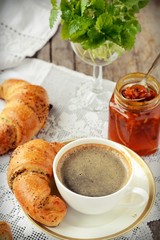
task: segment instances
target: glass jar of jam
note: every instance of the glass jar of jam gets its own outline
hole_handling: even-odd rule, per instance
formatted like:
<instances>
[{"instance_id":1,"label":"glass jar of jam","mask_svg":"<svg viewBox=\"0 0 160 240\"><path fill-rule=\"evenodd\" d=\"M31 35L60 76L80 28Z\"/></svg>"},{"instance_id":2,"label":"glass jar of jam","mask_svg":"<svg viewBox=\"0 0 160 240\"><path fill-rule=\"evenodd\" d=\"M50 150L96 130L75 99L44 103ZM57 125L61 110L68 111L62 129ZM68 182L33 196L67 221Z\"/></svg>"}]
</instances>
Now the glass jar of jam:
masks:
<instances>
[{"instance_id":1,"label":"glass jar of jam","mask_svg":"<svg viewBox=\"0 0 160 240\"><path fill-rule=\"evenodd\" d=\"M141 156L148 155L154 153L158 149L160 133L160 84L154 77L150 76L147 80L147 84L149 88L150 97L147 97L140 101L133 100L131 95L133 95L132 91L127 91L127 87L131 85L136 86L146 75L142 73L132 73L126 75L120 79L117 83L113 94L110 100L109 105L109 114L108 137L109 139L122 144L133 150ZM125 89L126 90L126 96L124 93Z\"/></svg>"}]
</instances>

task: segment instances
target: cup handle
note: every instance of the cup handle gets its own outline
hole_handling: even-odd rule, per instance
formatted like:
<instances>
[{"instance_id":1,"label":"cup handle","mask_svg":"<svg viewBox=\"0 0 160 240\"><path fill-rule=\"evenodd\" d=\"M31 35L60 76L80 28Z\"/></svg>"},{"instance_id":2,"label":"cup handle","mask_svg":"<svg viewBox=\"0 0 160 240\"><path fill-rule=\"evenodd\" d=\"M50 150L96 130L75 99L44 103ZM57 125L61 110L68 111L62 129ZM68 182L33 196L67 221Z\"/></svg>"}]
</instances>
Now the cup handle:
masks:
<instances>
[{"instance_id":1,"label":"cup handle","mask_svg":"<svg viewBox=\"0 0 160 240\"><path fill-rule=\"evenodd\" d=\"M120 206L124 207L125 208L134 208L141 207L147 202L148 198L148 194L144 189L137 187L133 188L130 188L127 193L125 197L123 198L121 204L120 202Z\"/></svg>"}]
</instances>

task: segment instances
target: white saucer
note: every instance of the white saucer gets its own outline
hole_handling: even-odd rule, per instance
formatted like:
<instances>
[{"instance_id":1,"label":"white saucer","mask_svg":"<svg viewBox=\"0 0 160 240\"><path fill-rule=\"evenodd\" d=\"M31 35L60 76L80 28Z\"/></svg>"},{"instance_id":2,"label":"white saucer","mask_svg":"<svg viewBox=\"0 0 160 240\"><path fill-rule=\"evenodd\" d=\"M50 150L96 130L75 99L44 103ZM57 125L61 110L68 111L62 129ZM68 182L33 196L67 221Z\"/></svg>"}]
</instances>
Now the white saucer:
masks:
<instances>
[{"instance_id":1,"label":"white saucer","mask_svg":"<svg viewBox=\"0 0 160 240\"><path fill-rule=\"evenodd\" d=\"M139 187L143 189L147 192L149 196L147 202L143 206L135 208L124 208L119 205L113 210L107 213L100 215L87 215L79 213L73 209L69 208L66 216L62 223L57 227L47 227L37 222L27 215L30 220L43 231L54 237L58 239L86 240L94 240L92 239L98 240L115 238L123 235L127 233L140 224L149 213L154 203L155 199L155 182L152 174L149 168L142 158L132 151L127 149L131 154L133 158L134 168L134 175L132 183L132 187Z\"/></svg>"}]
</instances>

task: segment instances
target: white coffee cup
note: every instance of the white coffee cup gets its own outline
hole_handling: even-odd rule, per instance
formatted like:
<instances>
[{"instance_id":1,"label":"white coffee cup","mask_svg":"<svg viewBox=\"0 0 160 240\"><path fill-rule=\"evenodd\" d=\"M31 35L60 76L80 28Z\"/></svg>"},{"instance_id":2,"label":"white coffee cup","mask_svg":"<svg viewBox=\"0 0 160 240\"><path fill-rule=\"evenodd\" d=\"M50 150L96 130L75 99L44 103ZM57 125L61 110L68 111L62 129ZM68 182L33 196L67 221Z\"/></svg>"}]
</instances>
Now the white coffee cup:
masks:
<instances>
[{"instance_id":1,"label":"white coffee cup","mask_svg":"<svg viewBox=\"0 0 160 240\"><path fill-rule=\"evenodd\" d=\"M132 161L132 157L126 149L126 148L119 144L110 140L99 138L82 138L71 142L64 146L57 154L54 160L53 165L53 171L56 185L62 197L66 202L69 206L78 211L85 214L101 214L111 210L122 202L122 207L137 207L143 205L147 200L148 196L147 192L143 189L137 187L131 188L131 184L134 172ZM119 153L123 155L123 159L127 162L128 171L129 175L127 178L126 183L118 190L110 194L103 196L86 196L75 192L69 189L62 181L59 176L58 170L61 159L73 149L79 146L85 146L89 144L93 144L106 146L110 148ZM128 202L123 204L122 199L130 194L137 194L141 196L142 201L138 203L132 203Z\"/></svg>"}]
</instances>

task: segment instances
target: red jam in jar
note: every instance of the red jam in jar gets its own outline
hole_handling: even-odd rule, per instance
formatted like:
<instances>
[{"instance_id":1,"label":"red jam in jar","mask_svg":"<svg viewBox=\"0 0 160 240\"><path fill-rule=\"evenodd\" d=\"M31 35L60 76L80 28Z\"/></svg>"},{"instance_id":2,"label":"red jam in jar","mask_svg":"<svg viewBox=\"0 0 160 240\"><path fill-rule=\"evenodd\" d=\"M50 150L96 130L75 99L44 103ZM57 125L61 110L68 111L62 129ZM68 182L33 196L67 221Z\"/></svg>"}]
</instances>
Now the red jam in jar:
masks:
<instances>
[{"instance_id":1,"label":"red jam in jar","mask_svg":"<svg viewBox=\"0 0 160 240\"><path fill-rule=\"evenodd\" d=\"M151 154L155 152L158 148L159 141L160 123L160 83L154 78L150 76L148 82L149 92L146 91L143 86L138 85L138 83L145 75L142 73L133 73L127 75L120 79L117 83L113 94L110 100L109 107L109 119L108 134L108 138L112 140L120 143L126 146L142 156ZM141 97L144 97L144 99L140 101L135 100ZM133 84L133 87L130 87L129 84Z\"/></svg>"},{"instance_id":2,"label":"red jam in jar","mask_svg":"<svg viewBox=\"0 0 160 240\"><path fill-rule=\"evenodd\" d=\"M150 88L147 88L144 86L137 84L133 84L132 86L128 86L124 87L121 91L122 96L123 96L127 99L133 100L137 100L142 102L151 100L156 97L157 94L156 91L155 91L149 87Z\"/></svg>"}]
</instances>

